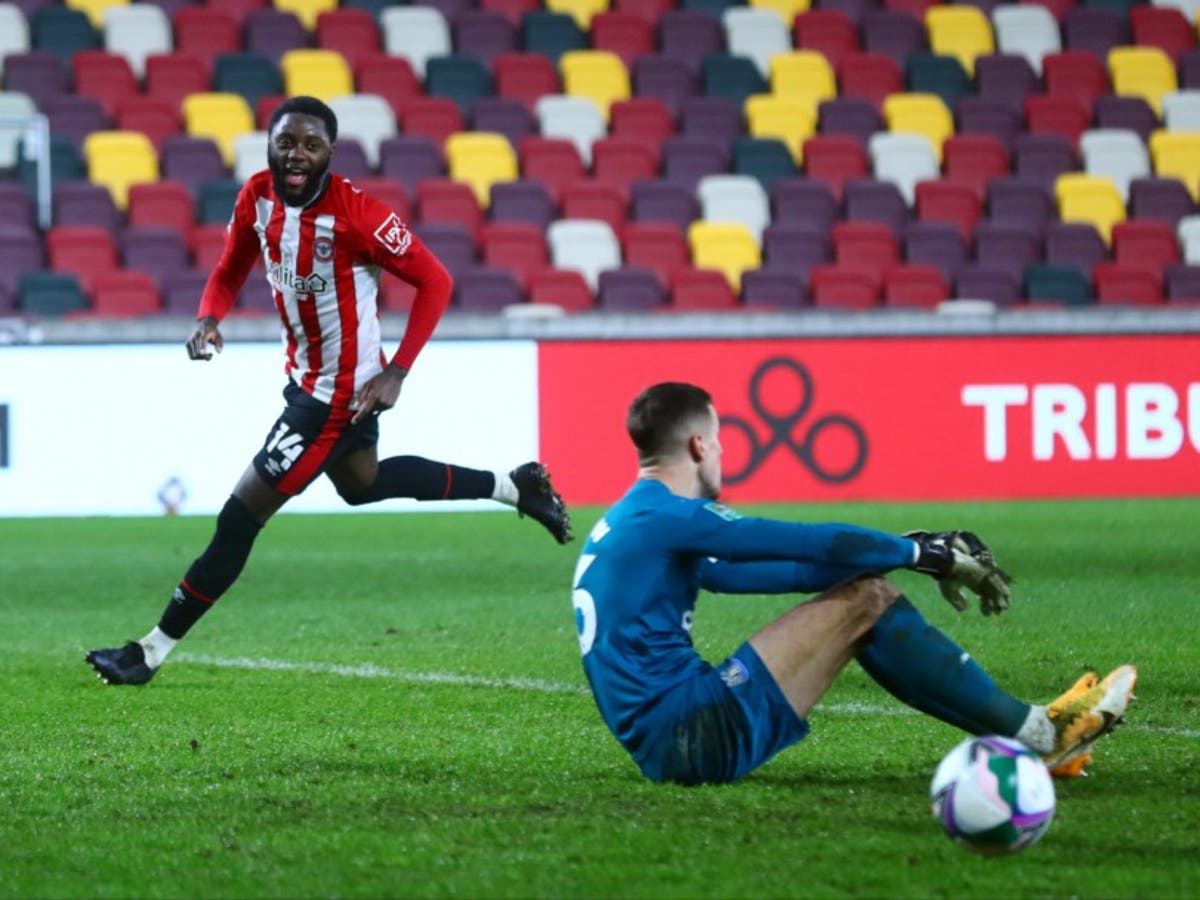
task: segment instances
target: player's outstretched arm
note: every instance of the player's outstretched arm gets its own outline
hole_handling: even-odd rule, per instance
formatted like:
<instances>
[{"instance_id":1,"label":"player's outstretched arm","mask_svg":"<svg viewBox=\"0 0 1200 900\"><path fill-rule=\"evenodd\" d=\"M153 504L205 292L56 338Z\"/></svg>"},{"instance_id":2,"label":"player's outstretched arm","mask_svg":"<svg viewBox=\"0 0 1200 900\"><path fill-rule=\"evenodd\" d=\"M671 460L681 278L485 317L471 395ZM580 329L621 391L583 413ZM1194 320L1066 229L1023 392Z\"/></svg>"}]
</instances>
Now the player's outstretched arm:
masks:
<instances>
[{"instance_id":1,"label":"player's outstretched arm","mask_svg":"<svg viewBox=\"0 0 1200 900\"><path fill-rule=\"evenodd\" d=\"M217 319L212 315L204 317L199 321L195 330L186 343L186 347L190 360L208 360L212 358L212 354L208 348L210 344L219 354L223 348L223 338L219 330Z\"/></svg>"}]
</instances>

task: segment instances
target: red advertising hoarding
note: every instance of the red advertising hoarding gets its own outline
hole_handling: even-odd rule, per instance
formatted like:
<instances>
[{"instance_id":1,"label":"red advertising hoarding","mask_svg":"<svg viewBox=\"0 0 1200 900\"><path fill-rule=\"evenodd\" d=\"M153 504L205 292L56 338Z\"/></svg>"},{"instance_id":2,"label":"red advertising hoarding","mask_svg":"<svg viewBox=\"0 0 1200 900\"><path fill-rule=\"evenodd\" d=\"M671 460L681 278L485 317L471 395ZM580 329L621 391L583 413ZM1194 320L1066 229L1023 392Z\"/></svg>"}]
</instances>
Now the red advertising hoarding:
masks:
<instances>
[{"instance_id":1,"label":"red advertising hoarding","mask_svg":"<svg viewBox=\"0 0 1200 900\"><path fill-rule=\"evenodd\" d=\"M624 491L636 471L635 455L623 428L629 400L649 384L669 380L694 382L710 390L723 423L725 496L732 501L919 500L1200 495L1200 336L1084 336L1044 337L546 342L539 346L540 449L565 497L573 503L609 503Z\"/></svg>"}]
</instances>

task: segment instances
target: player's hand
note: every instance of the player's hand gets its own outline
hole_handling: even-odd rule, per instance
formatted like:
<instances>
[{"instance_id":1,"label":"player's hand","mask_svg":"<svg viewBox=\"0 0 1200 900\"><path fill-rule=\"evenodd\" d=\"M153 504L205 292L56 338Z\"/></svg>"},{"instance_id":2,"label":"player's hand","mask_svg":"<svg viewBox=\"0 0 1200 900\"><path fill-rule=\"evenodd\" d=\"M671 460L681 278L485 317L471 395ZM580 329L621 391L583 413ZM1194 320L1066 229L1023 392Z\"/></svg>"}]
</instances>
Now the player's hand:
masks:
<instances>
[{"instance_id":1,"label":"player's hand","mask_svg":"<svg viewBox=\"0 0 1200 900\"><path fill-rule=\"evenodd\" d=\"M219 354L223 348L223 338L219 331L217 319L212 316L207 316L200 320L195 330L186 343L187 354L191 360L211 360L212 354L207 347L211 344Z\"/></svg>"},{"instance_id":2,"label":"player's hand","mask_svg":"<svg viewBox=\"0 0 1200 900\"><path fill-rule=\"evenodd\" d=\"M964 611L970 603L963 593L964 587L978 597L983 615L999 614L1010 606L1012 577L997 565L990 549L977 535L968 531L939 532L935 533L917 531L905 534L919 545L919 557L913 568L936 578L942 595L958 611Z\"/></svg>"},{"instance_id":3,"label":"player's hand","mask_svg":"<svg viewBox=\"0 0 1200 900\"><path fill-rule=\"evenodd\" d=\"M384 411L392 408L397 401L407 370L393 363L386 366L382 372L367 381L359 392L358 399L359 408L351 420L351 424L356 424L365 417L375 411Z\"/></svg>"}]
</instances>

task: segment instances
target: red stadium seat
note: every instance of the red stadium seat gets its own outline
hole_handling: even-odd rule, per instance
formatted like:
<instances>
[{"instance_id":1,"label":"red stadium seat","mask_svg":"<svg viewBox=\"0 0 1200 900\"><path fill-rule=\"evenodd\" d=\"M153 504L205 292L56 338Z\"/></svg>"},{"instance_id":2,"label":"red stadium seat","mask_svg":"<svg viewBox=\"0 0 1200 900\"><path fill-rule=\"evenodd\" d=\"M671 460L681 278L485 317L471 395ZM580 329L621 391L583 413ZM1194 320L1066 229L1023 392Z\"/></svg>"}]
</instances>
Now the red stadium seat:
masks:
<instances>
[{"instance_id":1,"label":"red stadium seat","mask_svg":"<svg viewBox=\"0 0 1200 900\"><path fill-rule=\"evenodd\" d=\"M106 229L92 226L60 226L51 229L46 236L46 246L50 269L75 275L86 294L92 295L97 275L118 270L118 251L115 241Z\"/></svg>"},{"instance_id":2,"label":"red stadium seat","mask_svg":"<svg viewBox=\"0 0 1200 900\"><path fill-rule=\"evenodd\" d=\"M1059 95L1031 95L1026 97L1024 105L1028 131L1032 134L1055 134L1063 136L1077 149L1080 134L1090 127L1092 118L1091 109L1075 98Z\"/></svg>"},{"instance_id":3,"label":"red stadium seat","mask_svg":"<svg viewBox=\"0 0 1200 900\"><path fill-rule=\"evenodd\" d=\"M881 113L886 96L905 91L904 75L898 65L890 56L879 53L855 53L844 54L836 66L837 80L841 87L840 96L859 97L869 100Z\"/></svg>"},{"instance_id":4,"label":"red stadium seat","mask_svg":"<svg viewBox=\"0 0 1200 900\"><path fill-rule=\"evenodd\" d=\"M560 200L563 189L568 185L585 177L584 166L576 145L571 140L531 136L521 139L518 148L521 174L523 178L541 181L547 186L557 204Z\"/></svg>"},{"instance_id":5,"label":"red stadium seat","mask_svg":"<svg viewBox=\"0 0 1200 900\"><path fill-rule=\"evenodd\" d=\"M652 272L664 288L670 285L676 272L688 266L690 261L690 251L684 234L674 225L658 222L630 222L621 236L623 260L627 267L642 267Z\"/></svg>"},{"instance_id":6,"label":"red stadium seat","mask_svg":"<svg viewBox=\"0 0 1200 900\"><path fill-rule=\"evenodd\" d=\"M1011 168L1010 154L1001 142L992 135L980 134L959 134L948 137L943 144L943 179L948 182L967 185L975 191L980 200L984 199L988 182L995 178L1005 177L1009 175Z\"/></svg>"},{"instance_id":7,"label":"red stadium seat","mask_svg":"<svg viewBox=\"0 0 1200 900\"><path fill-rule=\"evenodd\" d=\"M598 182L617 189L627 203L633 183L657 177L660 158L660 153L641 140L622 137L610 137L597 140L592 145L592 162L593 178Z\"/></svg>"},{"instance_id":8,"label":"red stadium seat","mask_svg":"<svg viewBox=\"0 0 1200 900\"><path fill-rule=\"evenodd\" d=\"M613 7L619 11L636 15L653 27L657 28L659 21L664 13L676 7L674 0L615 0Z\"/></svg>"},{"instance_id":9,"label":"red stadium seat","mask_svg":"<svg viewBox=\"0 0 1200 900\"><path fill-rule=\"evenodd\" d=\"M158 226L170 228L180 234L187 243L195 223L195 202L187 186L177 181L162 180L154 182L131 185L129 189L128 216L128 225L132 227Z\"/></svg>"},{"instance_id":10,"label":"red stadium seat","mask_svg":"<svg viewBox=\"0 0 1200 900\"><path fill-rule=\"evenodd\" d=\"M353 67L356 93L382 96L390 104L398 119L406 101L423 95L423 86L407 58L377 53L359 55Z\"/></svg>"},{"instance_id":11,"label":"red stadium seat","mask_svg":"<svg viewBox=\"0 0 1200 900\"><path fill-rule=\"evenodd\" d=\"M145 81L146 95L164 102L178 112L181 108L183 99L190 94L210 91L212 71L212 61L178 51L169 54L151 54L146 58Z\"/></svg>"},{"instance_id":12,"label":"red stadium seat","mask_svg":"<svg viewBox=\"0 0 1200 900\"><path fill-rule=\"evenodd\" d=\"M937 4L939 0L884 0L883 7L888 10L907 13L918 22L923 22L929 8Z\"/></svg>"},{"instance_id":13,"label":"red stadium seat","mask_svg":"<svg viewBox=\"0 0 1200 900\"><path fill-rule=\"evenodd\" d=\"M1190 22L1178 8L1172 6L1137 5L1130 7L1129 18L1134 44L1161 48L1173 61L1196 46L1196 22Z\"/></svg>"},{"instance_id":14,"label":"red stadium seat","mask_svg":"<svg viewBox=\"0 0 1200 900\"><path fill-rule=\"evenodd\" d=\"M794 45L796 49L817 51L823 54L835 70L843 58L859 51L860 45L858 31L853 21L842 11L835 9L810 9L797 15L793 21Z\"/></svg>"},{"instance_id":15,"label":"red stadium seat","mask_svg":"<svg viewBox=\"0 0 1200 900\"><path fill-rule=\"evenodd\" d=\"M563 191L561 202L562 218L573 219L590 219L603 221L611 226L615 234L620 235L626 223L628 202L626 197L618 187L600 182L588 180L583 180L566 186Z\"/></svg>"},{"instance_id":16,"label":"red stadium seat","mask_svg":"<svg viewBox=\"0 0 1200 900\"><path fill-rule=\"evenodd\" d=\"M590 26L590 34L593 49L611 52L618 56L630 70L636 57L655 52L656 48L655 29L640 16L633 13L618 11L605 11L593 16Z\"/></svg>"},{"instance_id":17,"label":"red stadium seat","mask_svg":"<svg viewBox=\"0 0 1200 900\"><path fill-rule=\"evenodd\" d=\"M870 163L865 149L854 137L837 134L816 135L803 143L803 154L806 176L826 184L836 200L840 202L844 184L849 181L870 176Z\"/></svg>"},{"instance_id":18,"label":"red stadium seat","mask_svg":"<svg viewBox=\"0 0 1200 900\"><path fill-rule=\"evenodd\" d=\"M1156 306L1164 304L1162 272L1158 270L1149 269L1144 266L1115 263L1099 263L1093 270L1097 302L1102 303Z\"/></svg>"},{"instance_id":19,"label":"red stadium seat","mask_svg":"<svg viewBox=\"0 0 1200 900\"><path fill-rule=\"evenodd\" d=\"M226 224L198 224L192 229L189 243L196 268L205 271L209 271L216 266L223 252L226 238Z\"/></svg>"},{"instance_id":20,"label":"red stadium seat","mask_svg":"<svg viewBox=\"0 0 1200 900\"><path fill-rule=\"evenodd\" d=\"M229 13L203 6L185 6L177 10L174 15L175 52L192 55L202 60L211 72L215 58L220 54L239 52L242 48L242 37L240 23Z\"/></svg>"},{"instance_id":21,"label":"red stadium seat","mask_svg":"<svg viewBox=\"0 0 1200 900\"><path fill-rule=\"evenodd\" d=\"M235 20L240 28L244 23L246 14L252 10L264 8L269 5L269 0L206 0L204 5L208 8L227 14Z\"/></svg>"},{"instance_id":22,"label":"red stadium seat","mask_svg":"<svg viewBox=\"0 0 1200 900\"><path fill-rule=\"evenodd\" d=\"M636 97L614 102L610 108L609 135L613 137L626 138L641 141L659 153L663 141L675 134L675 120L668 108L661 100L651 97Z\"/></svg>"},{"instance_id":23,"label":"red stadium seat","mask_svg":"<svg viewBox=\"0 0 1200 900\"><path fill-rule=\"evenodd\" d=\"M1141 267L1160 272L1168 266L1180 262L1179 243L1174 229L1164 221L1155 219L1132 219L1115 224L1112 230L1112 246L1114 263L1130 267Z\"/></svg>"},{"instance_id":24,"label":"red stadium seat","mask_svg":"<svg viewBox=\"0 0 1200 900\"><path fill-rule=\"evenodd\" d=\"M538 53L508 53L499 55L492 61L496 93L499 97L520 100L531 112L535 111L536 102L542 96L560 93L562 88L558 70L548 57Z\"/></svg>"},{"instance_id":25,"label":"red stadium seat","mask_svg":"<svg viewBox=\"0 0 1200 900\"><path fill-rule=\"evenodd\" d=\"M365 193L388 206L403 221L410 224L413 220L412 201L403 185L394 179L379 177L355 179L354 183Z\"/></svg>"},{"instance_id":26,"label":"red stadium seat","mask_svg":"<svg viewBox=\"0 0 1200 900\"><path fill-rule=\"evenodd\" d=\"M418 183L416 192L418 219L421 225L432 223L453 223L462 225L477 244L484 217L477 198L472 188L467 183L446 179L424 179Z\"/></svg>"},{"instance_id":27,"label":"red stadium seat","mask_svg":"<svg viewBox=\"0 0 1200 900\"><path fill-rule=\"evenodd\" d=\"M1048 54L1043 57L1043 77L1047 94L1075 99L1091 109L1096 99L1109 93L1109 79L1104 63L1092 52L1084 50L1066 50L1058 53Z\"/></svg>"},{"instance_id":28,"label":"red stadium seat","mask_svg":"<svg viewBox=\"0 0 1200 900\"><path fill-rule=\"evenodd\" d=\"M465 124L459 105L453 100L443 97L422 97L412 97L403 103L399 116L402 133L427 137L441 148L450 134L465 130Z\"/></svg>"},{"instance_id":29,"label":"red stadium seat","mask_svg":"<svg viewBox=\"0 0 1200 900\"><path fill-rule=\"evenodd\" d=\"M944 221L955 225L968 241L981 215L982 197L973 186L945 180L930 180L917 183L915 190L916 210L919 221Z\"/></svg>"},{"instance_id":30,"label":"red stadium seat","mask_svg":"<svg viewBox=\"0 0 1200 900\"><path fill-rule=\"evenodd\" d=\"M884 280L883 297L885 305L931 308L948 299L950 292L939 268L935 266L909 264L894 267L886 272Z\"/></svg>"},{"instance_id":31,"label":"red stadium seat","mask_svg":"<svg viewBox=\"0 0 1200 900\"><path fill-rule=\"evenodd\" d=\"M851 309L869 309L879 305L880 282L868 273L835 265L819 265L809 271L810 294L815 306Z\"/></svg>"},{"instance_id":32,"label":"red stadium seat","mask_svg":"<svg viewBox=\"0 0 1200 900\"><path fill-rule=\"evenodd\" d=\"M354 71L358 71L360 60L381 54L382 50L379 28L374 17L366 10L351 8L340 8L320 13L317 18L316 29L316 41L319 48L332 50L340 53Z\"/></svg>"},{"instance_id":33,"label":"red stadium seat","mask_svg":"<svg viewBox=\"0 0 1200 900\"><path fill-rule=\"evenodd\" d=\"M97 50L84 50L74 53L71 61L75 84L75 92L96 99L110 119L115 118L117 105L121 100L139 95L138 82L128 61L124 56Z\"/></svg>"},{"instance_id":34,"label":"red stadium seat","mask_svg":"<svg viewBox=\"0 0 1200 900\"><path fill-rule=\"evenodd\" d=\"M595 307L595 299L582 274L578 271L562 269L545 269L531 273L528 294L530 303L557 305L569 312L587 311Z\"/></svg>"},{"instance_id":35,"label":"red stadium seat","mask_svg":"<svg viewBox=\"0 0 1200 900\"><path fill-rule=\"evenodd\" d=\"M676 272L670 287L670 306L677 311L735 311L740 305L739 300L731 288L728 280L722 272L712 269L685 267Z\"/></svg>"},{"instance_id":36,"label":"red stadium seat","mask_svg":"<svg viewBox=\"0 0 1200 900\"><path fill-rule=\"evenodd\" d=\"M837 268L864 273L873 280L877 288L882 282L884 272L900 262L899 248L896 236L887 224L870 221L842 221L835 224L832 231L834 261Z\"/></svg>"},{"instance_id":37,"label":"red stadium seat","mask_svg":"<svg viewBox=\"0 0 1200 900\"><path fill-rule=\"evenodd\" d=\"M158 152L166 138L181 133L183 124L179 106L158 97L137 95L125 98L118 103L116 111L116 127L120 130L137 131L147 135Z\"/></svg>"},{"instance_id":38,"label":"red stadium seat","mask_svg":"<svg viewBox=\"0 0 1200 900\"><path fill-rule=\"evenodd\" d=\"M101 273L95 276L92 293L93 311L95 315L114 317L133 317L153 314L161 311L161 300L153 278L148 273L132 270Z\"/></svg>"},{"instance_id":39,"label":"red stadium seat","mask_svg":"<svg viewBox=\"0 0 1200 900\"><path fill-rule=\"evenodd\" d=\"M523 290L527 292L532 274L550 267L550 262L545 237L541 229L529 223L519 222L489 223L482 230L481 242L483 263L488 266L507 269L515 275Z\"/></svg>"},{"instance_id":40,"label":"red stadium seat","mask_svg":"<svg viewBox=\"0 0 1200 900\"><path fill-rule=\"evenodd\" d=\"M526 13L542 9L541 0L480 0L479 9L497 12L505 16L514 28L520 27L523 18Z\"/></svg>"}]
</instances>

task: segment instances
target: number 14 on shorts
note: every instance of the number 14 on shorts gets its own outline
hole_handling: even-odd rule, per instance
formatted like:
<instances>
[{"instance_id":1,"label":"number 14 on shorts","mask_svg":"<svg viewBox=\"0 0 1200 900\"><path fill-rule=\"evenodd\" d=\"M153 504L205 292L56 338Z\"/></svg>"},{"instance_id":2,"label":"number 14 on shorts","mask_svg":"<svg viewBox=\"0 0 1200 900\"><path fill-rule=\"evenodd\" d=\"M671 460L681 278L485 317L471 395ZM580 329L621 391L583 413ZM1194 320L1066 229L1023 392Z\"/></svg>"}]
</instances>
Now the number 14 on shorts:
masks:
<instances>
[{"instance_id":1,"label":"number 14 on shorts","mask_svg":"<svg viewBox=\"0 0 1200 900\"><path fill-rule=\"evenodd\" d=\"M294 462L304 451L303 436L298 433L290 432L289 426L282 421L267 443L265 449L268 458L267 463L268 469L288 470Z\"/></svg>"}]
</instances>

